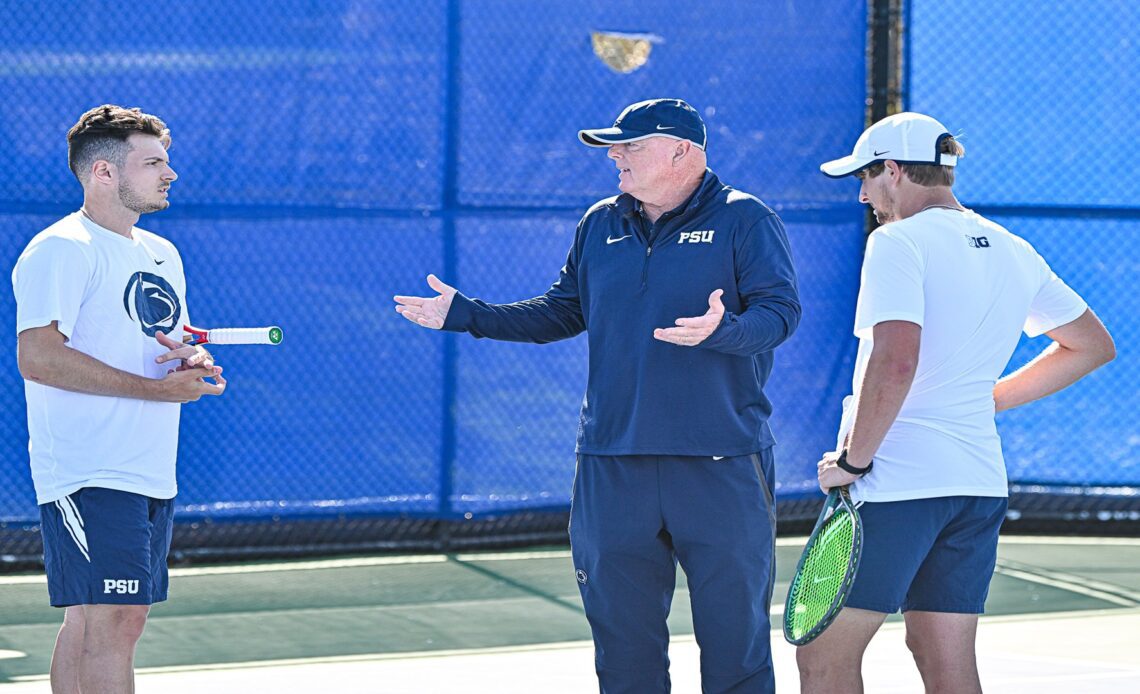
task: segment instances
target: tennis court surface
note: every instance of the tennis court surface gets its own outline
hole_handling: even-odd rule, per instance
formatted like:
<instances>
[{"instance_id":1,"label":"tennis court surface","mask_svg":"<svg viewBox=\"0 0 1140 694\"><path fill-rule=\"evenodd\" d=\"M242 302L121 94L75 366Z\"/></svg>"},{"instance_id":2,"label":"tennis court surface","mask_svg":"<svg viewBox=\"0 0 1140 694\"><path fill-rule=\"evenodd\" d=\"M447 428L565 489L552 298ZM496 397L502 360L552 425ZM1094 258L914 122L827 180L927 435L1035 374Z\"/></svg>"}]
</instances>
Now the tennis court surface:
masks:
<instances>
[{"instance_id":1,"label":"tennis court surface","mask_svg":"<svg viewBox=\"0 0 1140 694\"><path fill-rule=\"evenodd\" d=\"M171 601L155 607L137 654L139 693L179 694L191 692L372 692L572 693L596 691L588 627L582 612L568 550L559 548L502 553L363 557L186 568L173 571ZM1140 539L1004 537L978 642L979 664L987 692L1140 692L1140 660L1133 645L1140 630ZM46 691L51 647L63 613L48 607L42 575L0 576L0 694ZM863 674L868 692L917 692L923 688L904 644L900 619L893 617L869 648ZM671 619L674 692L699 692L698 649L693 639L684 580L681 574ZM778 686L783 691L798 691L793 648L772 631ZM790 538L779 541L777 599L782 602L804 538Z\"/></svg>"}]
</instances>

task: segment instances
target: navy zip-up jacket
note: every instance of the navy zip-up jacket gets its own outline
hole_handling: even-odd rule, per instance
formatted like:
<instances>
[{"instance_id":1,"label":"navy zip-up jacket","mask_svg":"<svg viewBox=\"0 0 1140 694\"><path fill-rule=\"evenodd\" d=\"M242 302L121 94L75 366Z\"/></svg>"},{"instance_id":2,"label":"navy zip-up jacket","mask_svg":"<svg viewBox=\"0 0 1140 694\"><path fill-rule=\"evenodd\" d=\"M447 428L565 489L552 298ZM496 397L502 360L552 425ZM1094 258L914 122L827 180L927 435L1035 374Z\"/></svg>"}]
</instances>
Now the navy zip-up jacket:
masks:
<instances>
[{"instance_id":1,"label":"navy zip-up jacket","mask_svg":"<svg viewBox=\"0 0 1140 694\"><path fill-rule=\"evenodd\" d=\"M767 421L772 407L763 390L772 368L773 350L796 330L801 314L794 269L784 228L777 214L756 198L725 185L708 169L700 186L688 202L650 225L636 200L626 193L597 202L583 217L559 278L543 296L511 304L490 304L456 293L442 329L502 340L545 343L587 332L589 347L588 385L581 409L577 451L584 454L607 455L654 454L692 456L735 456L753 453L775 443ZM722 288L725 312L720 326L695 348L655 340L653 329L673 327L675 319L706 314L710 292Z\"/></svg>"}]
</instances>

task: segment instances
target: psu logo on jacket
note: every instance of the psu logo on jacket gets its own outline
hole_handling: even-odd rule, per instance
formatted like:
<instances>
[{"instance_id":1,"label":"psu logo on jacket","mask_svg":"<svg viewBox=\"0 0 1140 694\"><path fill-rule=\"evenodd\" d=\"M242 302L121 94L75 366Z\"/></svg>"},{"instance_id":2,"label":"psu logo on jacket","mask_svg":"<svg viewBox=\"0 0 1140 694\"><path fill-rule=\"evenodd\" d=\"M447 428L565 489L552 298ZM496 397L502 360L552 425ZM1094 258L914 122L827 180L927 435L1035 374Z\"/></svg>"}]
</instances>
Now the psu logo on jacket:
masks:
<instances>
[{"instance_id":1,"label":"psu logo on jacket","mask_svg":"<svg viewBox=\"0 0 1140 694\"><path fill-rule=\"evenodd\" d=\"M154 337L158 331L169 333L177 327L181 311L180 301L174 289L164 277L154 274L140 271L131 275L124 292L123 301L124 307L129 317L139 322L144 333L149 337Z\"/></svg>"},{"instance_id":2,"label":"psu logo on jacket","mask_svg":"<svg viewBox=\"0 0 1140 694\"><path fill-rule=\"evenodd\" d=\"M122 595L127 594L138 594L139 590L139 580L109 579L104 579L104 594L109 594L114 593Z\"/></svg>"},{"instance_id":3,"label":"psu logo on jacket","mask_svg":"<svg viewBox=\"0 0 1140 694\"><path fill-rule=\"evenodd\" d=\"M678 242L679 244L688 243L712 243L715 232L715 230L698 230L700 231L681 232Z\"/></svg>"}]
</instances>

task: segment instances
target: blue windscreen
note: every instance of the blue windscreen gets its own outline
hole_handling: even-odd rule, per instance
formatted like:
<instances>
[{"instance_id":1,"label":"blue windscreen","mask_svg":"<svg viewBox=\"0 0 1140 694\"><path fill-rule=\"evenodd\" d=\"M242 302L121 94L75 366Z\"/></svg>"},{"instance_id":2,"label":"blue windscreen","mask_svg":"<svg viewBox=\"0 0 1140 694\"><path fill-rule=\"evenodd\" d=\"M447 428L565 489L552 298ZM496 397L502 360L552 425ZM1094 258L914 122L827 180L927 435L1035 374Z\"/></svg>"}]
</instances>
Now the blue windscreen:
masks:
<instances>
[{"instance_id":1,"label":"blue windscreen","mask_svg":"<svg viewBox=\"0 0 1140 694\"><path fill-rule=\"evenodd\" d=\"M842 396L849 390L854 348L850 328L863 242L863 212L852 185L823 178L817 165L848 151L864 125L866 8L863 2L737 3L538 3L515 0L358 3L347 0L138 5L128 13L107 0L0 6L0 132L9 165L0 171L0 258L8 269L32 235L81 205L81 190L67 169L65 133L82 112L105 102L139 107L163 117L173 132L171 208L139 223L175 242L185 260L192 313L204 326L281 325L286 339L276 348L221 346L214 349L231 383L224 396L183 406L177 507L188 518L237 520L369 515L449 518L569 505L578 412L586 379L585 338L544 346L497 343L420 329L393 312L393 294L424 294L430 272L487 301L512 301L541 294L558 275L580 216L593 201L616 193L616 177L604 151L579 144L578 129L608 126L626 104L651 97L676 96L692 102L709 124L709 164L726 182L761 198L782 213L800 274L805 316L797 334L778 351L771 383L780 495L812 493L815 461L832 444ZM22 381L16 366L13 297L0 292L0 315L10 328L0 368L7 397L0 406L0 521L34 522L37 517L29 472ZM608 67L594 51L594 34L647 35L645 63L627 73Z\"/></svg>"},{"instance_id":2,"label":"blue windscreen","mask_svg":"<svg viewBox=\"0 0 1140 694\"><path fill-rule=\"evenodd\" d=\"M1033 243L1057 274L1083 296L1116 338L1118 359L1068 390L997 417L1011 482L1075 485L1140 485L1140 417L1140 365L1134 353L1140 305L1132 277L1140 261L1140 102L1135 95L1140 73L1135 27L1140 18L1140 5L1099 0L1079 3L996 3L972 0L950 4L926 0L911 0L909 16L908 108L935 116L960 138L967 151L958 168L955 189L961 200ZM1050 345L1047 337L1022 340L1010 368L1021 366Z\"/></svg>"}]
</instances>

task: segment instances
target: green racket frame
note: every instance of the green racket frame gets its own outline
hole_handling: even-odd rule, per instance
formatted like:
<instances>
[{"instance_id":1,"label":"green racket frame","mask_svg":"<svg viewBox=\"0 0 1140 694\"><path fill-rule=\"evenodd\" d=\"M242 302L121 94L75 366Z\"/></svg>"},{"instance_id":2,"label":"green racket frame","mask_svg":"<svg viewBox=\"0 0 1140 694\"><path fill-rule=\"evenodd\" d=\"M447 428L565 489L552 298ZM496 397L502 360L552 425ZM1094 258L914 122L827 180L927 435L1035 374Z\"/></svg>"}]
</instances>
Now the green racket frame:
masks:
<instances>
[{"instance_id":1,"label":"green racket frame","mask_svg":"<svg viewBox=\"0 0 1140 694\"><path fill-rule=\"evenodd\" d=\"M863 528L858 512L851 500L847 487L837 487L830 490L827 499L798 563L796 571L788 591L783 618L783 631L786 641L797 646L807 645L824 632L844 606L857 573L861 556L863 539ZM796 612L793 602L798 587L805 581L814 580L817 576L805 575L805 565L815 545L824 535L836 513L849 514L852 522L852 548L843 578L830 605L819 621L798 636L795 621Z\"/></svg>"}]
</instances>

